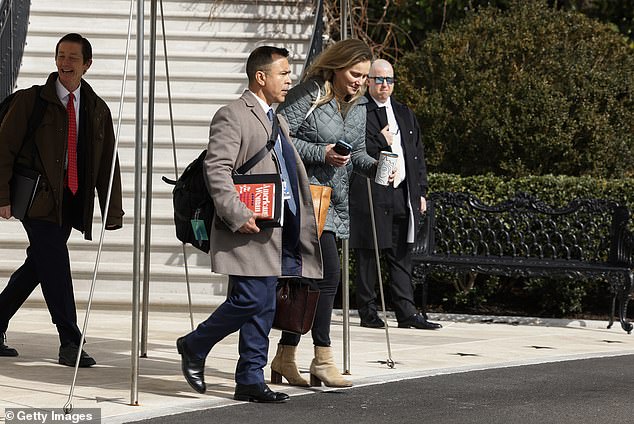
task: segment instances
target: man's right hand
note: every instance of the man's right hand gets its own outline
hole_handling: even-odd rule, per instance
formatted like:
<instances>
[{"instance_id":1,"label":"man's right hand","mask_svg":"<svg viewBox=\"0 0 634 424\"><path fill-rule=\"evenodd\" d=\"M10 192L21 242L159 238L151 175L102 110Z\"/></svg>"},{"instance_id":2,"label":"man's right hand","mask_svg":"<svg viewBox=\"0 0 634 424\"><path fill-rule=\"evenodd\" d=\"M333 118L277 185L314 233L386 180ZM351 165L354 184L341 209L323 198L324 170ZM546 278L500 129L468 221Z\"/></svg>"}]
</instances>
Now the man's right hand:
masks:
<instances>
[{"instance_id":1,"label":"man's right hand","mask_svg":"<svg viewBox=\"0 0 634 424\"><path fill-rule=\"evenodd\" d=\"M389 147L390 146L393 144L393 135L390 131L389 129L389 125L386 125L381 131L381 133L385 138Z\"/></svg>"},{"instance_id":2,"label":"man's right hand","mask_svg":"<svg viewBox=\"0 0 634 424\"><path fill-rule=\"evenodd\" d=\"M11 213L11 205L6 205L8 206L4 206L0 207L0 217L7 219L11 218L12 214Z\"/></svg>"},{"instance_id":3,"label":"man's right hand","mask_svg":"<svg viewBox=\"0 0 634 424\"><path fill-rule=\"evenodd\" d=\"M256 224L256 216L254 215L241 227L238 230L238 232L247 234L251 234L258 233L260 230L258 226Z\"/></svg>"}]
</instances>

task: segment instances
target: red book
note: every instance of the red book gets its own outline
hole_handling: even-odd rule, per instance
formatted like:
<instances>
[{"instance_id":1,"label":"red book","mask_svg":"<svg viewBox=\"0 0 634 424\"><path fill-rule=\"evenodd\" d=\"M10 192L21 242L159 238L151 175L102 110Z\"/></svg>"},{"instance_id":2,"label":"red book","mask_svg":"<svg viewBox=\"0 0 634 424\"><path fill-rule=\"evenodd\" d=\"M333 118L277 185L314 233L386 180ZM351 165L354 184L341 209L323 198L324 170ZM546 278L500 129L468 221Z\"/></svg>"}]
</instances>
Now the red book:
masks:
<instances>
[{"instance_id":1,"label":"red book","mask_svg":"<svg viewBox=\"0 0 634 424\"><path fill-rule=\"evenodd\" d=\"M263 217L258 219L258 226L262 228L273 227L281 227L283 219L283 207L282 184L280 174L234 174L232 178L240 200L251 210L257 215L261 215Z\"/></svg>"},{"instance_id":2,"label":"red book","mask_svg":"<svg viewBox=\"0 0 634 424\"><path fill-rule=\"evenodd\" d=\"M246 183L234 184L238 193L240 201L242 202L260 218L257 219L274 219L275 215L275 194L276 184L272 182L268 183L262 182L264 183Z\"/></svg>"}]
</instances>

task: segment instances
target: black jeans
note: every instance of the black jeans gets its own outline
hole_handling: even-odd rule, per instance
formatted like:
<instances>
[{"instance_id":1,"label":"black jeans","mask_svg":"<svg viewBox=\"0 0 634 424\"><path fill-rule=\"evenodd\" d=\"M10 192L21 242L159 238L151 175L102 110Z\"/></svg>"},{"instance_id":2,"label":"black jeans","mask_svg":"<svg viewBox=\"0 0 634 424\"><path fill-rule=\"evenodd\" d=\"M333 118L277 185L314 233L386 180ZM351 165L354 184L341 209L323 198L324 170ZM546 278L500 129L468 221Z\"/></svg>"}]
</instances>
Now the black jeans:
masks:
<instances>
[{"instance_id":1,"label":"black jeans","mask_svg":"<svg viewBox=\"0 0 634 424\"><path fill-rule=\"evenodd\" d=\"M324 231L320 239L323 263L323 279L315 280L320 290L320 295L311 334L315 346L327 347L331 345L330 336L330 325L334 301L340 281L341 269L336 240L334 233L328 231ZM284 345L298 346L301 336L293 333L283 332L279 343Z\"/></svg>"}]
</instances>

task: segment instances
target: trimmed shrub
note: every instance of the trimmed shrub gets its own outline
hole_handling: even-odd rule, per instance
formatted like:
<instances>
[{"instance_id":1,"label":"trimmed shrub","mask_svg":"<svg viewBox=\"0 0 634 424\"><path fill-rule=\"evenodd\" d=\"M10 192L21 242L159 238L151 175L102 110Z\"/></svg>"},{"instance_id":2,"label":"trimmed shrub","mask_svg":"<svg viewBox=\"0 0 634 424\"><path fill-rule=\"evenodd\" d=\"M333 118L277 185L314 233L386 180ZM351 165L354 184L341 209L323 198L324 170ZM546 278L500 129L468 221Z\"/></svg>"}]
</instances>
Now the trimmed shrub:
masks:
<instances>
[{"instance_id":1,"label":"trimmed shrub","mask_svg":"<svg viewBox=\"0 0 634 424\"><path fill-rule=\"evenodd\" d=\"M415 110L422 128L429 170L447 172L468 176L488 173L513 177L550 174L612 178L634 175L634 163L631 159L634 152L634 50L628 46L623 37L605 25L578 13L553 9L543 1L515 2L507 11L485 8L452 25L443 34L431 34L417 51L406 55L397 65L397 95Z\"/></svg>"},{"instance_id":2,"label":"trimmed shrub","mask_svg":"<svg viewBox=\"0 0 634 424\"><path fill-rule=\"evenodd\" d=\"M429 191L468 192L473 194L486 203L491 204L499 203L513 196L518 192L523 192L531 194L548 204L557 207L564 206L576 198L597 199L612 199L628 207L629 211L634 211L634 178L622 178L616 179L598 178L587 176L579 177L546 175L538 176L529 176L510 179L490 174L486 175L462 176L453 174L431 173L428 177Z\"/></svg>"}]
</instances>

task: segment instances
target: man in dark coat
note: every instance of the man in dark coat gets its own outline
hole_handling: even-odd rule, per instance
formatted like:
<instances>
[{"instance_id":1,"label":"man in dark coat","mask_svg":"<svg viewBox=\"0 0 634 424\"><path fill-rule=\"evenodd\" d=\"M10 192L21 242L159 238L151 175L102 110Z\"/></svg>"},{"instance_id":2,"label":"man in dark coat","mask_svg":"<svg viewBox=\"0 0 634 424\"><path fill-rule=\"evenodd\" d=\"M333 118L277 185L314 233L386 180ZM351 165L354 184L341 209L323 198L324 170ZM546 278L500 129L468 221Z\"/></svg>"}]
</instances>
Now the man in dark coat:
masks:
<instances>
[{"instance_id":1,"label":"man in dark coat","mask_svg":"<svg viewBox=\"0 0 634 424\"><path fill-rule=\"evenodd\" d=\"M391 278L391 300L400 328L438 329L441 325L427 321L425 316L417 312L413 299L411 250L421 213L426 209L425 195L427 188L426 170L419 126L414 113L406 106L396 101L391 97L394 87L394 74L391 64L379 58L372 65L368 79L366 135L366 148L369 155L378 159L380 152L385 151L398 154L397 175L392 185L384 186L371 181L371 187L376 225L378 246L388 264ZM350 247L354 249L356 264L356 284L357 304L361 320L361 327L382 328L385 324L377 314L375 286L378 280L374 246L371 228L366 178L355 174L351 179L350 198L351 231Z\"/></svg>"},{"instance_id":2,"label":"man in dark coat","mask_svg":"<svg viewBox=\"0 0 634 424\"><path fill-rule=\"evenodd\" d=\"M106 104L82 77L92 64L92 49L89 41L80 35L72 33L60 38L55 51L57 71L50 74L37 99L38 91L32 87L16 94L0 127L0 217L8 219L15 214L11 206L10 183L16 166L34 170L41 175L31 206L22 222L29 239L26 261L12 276L0 296L0 356L17 356L18 352L4 343L9 321L39 283L53 322L57 328L60 342L59 364L75 367L76 357L80 354L79 366L88 367L95 364L95 360L79 348L81 333L78 329L67 241L73 228L82 232L86 240L91 240L95 190L98 195L103 219L108 230L121 229L123 218L120 171L115 152L115 139L111 113ZM47 104L42 123L36 128L30 141L24 140L27 133L29 119L37 101ZM109 208L105 210L113 159L114 173Z\"/></svg>"}]
</instances>

